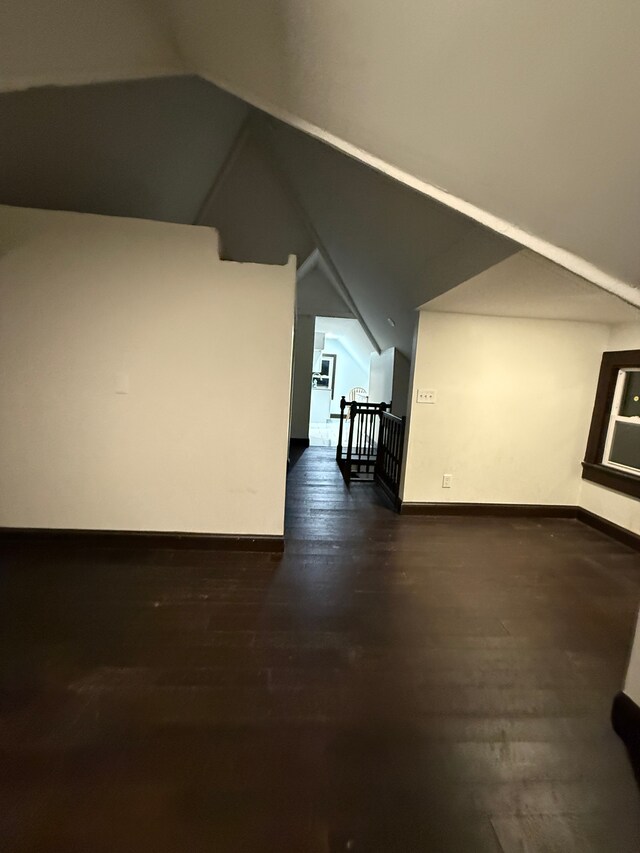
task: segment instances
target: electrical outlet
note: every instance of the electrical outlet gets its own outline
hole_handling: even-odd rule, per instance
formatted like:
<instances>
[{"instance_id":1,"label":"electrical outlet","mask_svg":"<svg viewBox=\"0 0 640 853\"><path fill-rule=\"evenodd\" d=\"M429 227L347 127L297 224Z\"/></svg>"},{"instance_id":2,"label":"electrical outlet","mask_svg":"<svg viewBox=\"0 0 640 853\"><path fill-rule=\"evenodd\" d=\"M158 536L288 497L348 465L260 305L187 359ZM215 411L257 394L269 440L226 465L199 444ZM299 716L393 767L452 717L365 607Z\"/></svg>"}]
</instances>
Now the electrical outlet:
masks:
<instances>
[{"instance_id":1,"label":"electrical outlet","mask_svg":"<svg viewBox=\"0 0 640 853\"><path fill-rule=\"evenodd\" d=\"M451 488L452 484L452 475L450 474L443 474L442 481L442 488Z\"/></svg>"},{"instance_id":2,"label":"electrical outlet","mask_svg":"<svg viewBox=\"0 0 640 853\"><path fill-rule=\"evenodd\" d=\"M436 404L436 391L432 389L418 389L417 394L417 402L419 403Z\"/></svg>"}]
</instances>

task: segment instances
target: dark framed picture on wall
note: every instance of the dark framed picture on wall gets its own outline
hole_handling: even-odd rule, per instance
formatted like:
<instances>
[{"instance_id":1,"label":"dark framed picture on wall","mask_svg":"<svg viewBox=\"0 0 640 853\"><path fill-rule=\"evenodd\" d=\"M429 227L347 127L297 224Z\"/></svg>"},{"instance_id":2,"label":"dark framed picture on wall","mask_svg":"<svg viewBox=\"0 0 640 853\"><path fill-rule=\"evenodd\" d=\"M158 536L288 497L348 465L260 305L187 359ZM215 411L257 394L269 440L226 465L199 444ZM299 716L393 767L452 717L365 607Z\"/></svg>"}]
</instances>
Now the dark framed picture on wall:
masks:
<instances>
[{"instance_id":1,"label":"dark framed picture on wall","mask_svg":"<svg viewBox=\"0 0 640 853\"><path fill-rule=\"evenodd\" d=\"M312 373L312 388L321 388L330 390L332 399L335 385L336 354L323 354L320 359L319 370Z\"/></svg>"}]
</instances>

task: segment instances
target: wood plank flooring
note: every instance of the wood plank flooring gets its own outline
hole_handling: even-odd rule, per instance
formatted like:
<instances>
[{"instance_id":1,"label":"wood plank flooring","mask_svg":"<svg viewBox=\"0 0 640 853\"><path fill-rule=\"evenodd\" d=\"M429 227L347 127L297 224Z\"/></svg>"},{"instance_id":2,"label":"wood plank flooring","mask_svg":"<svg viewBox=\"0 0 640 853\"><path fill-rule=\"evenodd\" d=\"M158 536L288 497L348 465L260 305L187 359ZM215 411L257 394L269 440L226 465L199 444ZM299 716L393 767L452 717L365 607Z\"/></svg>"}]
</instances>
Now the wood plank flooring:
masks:
<instances>
[{"instance_id":1,"label":"wood plank flooring","mask_svg":"<svg viewBox=\"0 0 640 853\"><path fill-rule=\"evenodd\" d=\"M640 805L630 765L608 719L612 698L621 686L640 594L640 557L577 521L401 517L394 514L371 485L344 487L330 450L309 448L289 474L286 554L19 548L3 553L0 580L0 850L15 853L334 853L345 851L392 853L639 853Z\"/></svg>"}]
</instances>

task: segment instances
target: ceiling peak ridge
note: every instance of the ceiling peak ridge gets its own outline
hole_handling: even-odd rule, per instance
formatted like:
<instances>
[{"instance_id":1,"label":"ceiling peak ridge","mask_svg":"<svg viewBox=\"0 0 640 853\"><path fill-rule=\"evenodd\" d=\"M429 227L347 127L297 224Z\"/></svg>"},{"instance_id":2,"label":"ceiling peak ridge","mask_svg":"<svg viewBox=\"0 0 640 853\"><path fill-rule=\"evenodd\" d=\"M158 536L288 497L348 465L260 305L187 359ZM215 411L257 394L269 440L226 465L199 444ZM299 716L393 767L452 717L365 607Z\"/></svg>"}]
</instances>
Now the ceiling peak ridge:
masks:
<instances>
[{"instance_id":1,"label":"ceiling peak ridge","mask_svg":"<svg viewBox=\"0 0 640 853\"><path fill-rule=\"evenodd\" d=\"M298 211L316 247L319 256L329 274L329 279L357 320L373 346L378 353L382 351L380 345L363 317L329 251L298 194L289 174L278 157L272 142L273 131L270 123L267 120L264 141L271 160L281 182L282 187L289 196L294 206Z\"/></svg>"}]
</instances>

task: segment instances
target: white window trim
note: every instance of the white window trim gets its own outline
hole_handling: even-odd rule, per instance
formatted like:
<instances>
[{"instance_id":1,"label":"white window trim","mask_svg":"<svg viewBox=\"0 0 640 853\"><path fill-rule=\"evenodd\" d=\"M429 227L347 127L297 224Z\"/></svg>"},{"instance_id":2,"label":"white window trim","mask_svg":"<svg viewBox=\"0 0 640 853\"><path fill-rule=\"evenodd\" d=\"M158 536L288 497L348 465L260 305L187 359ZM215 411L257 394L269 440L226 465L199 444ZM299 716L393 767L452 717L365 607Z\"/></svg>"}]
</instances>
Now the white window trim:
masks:
<instances>
[{"instance_id":1,"label":"white window trim","mask_svg":"<svg viewBox=\"0 0 640 853\"><path fill-rule=\"evenodd\" d=\"M640 368L622 368L618 370L615 390L608 424L605 445L603 455L602 464L612 468L636 475L640 475L640 469L620 464L610 460L610 456L615 428L616 423L631 423L640 426L640 416L627 417L619 414L620 407L626 375L629 373L640 372Z\"/></svg>"}]
</instances>

